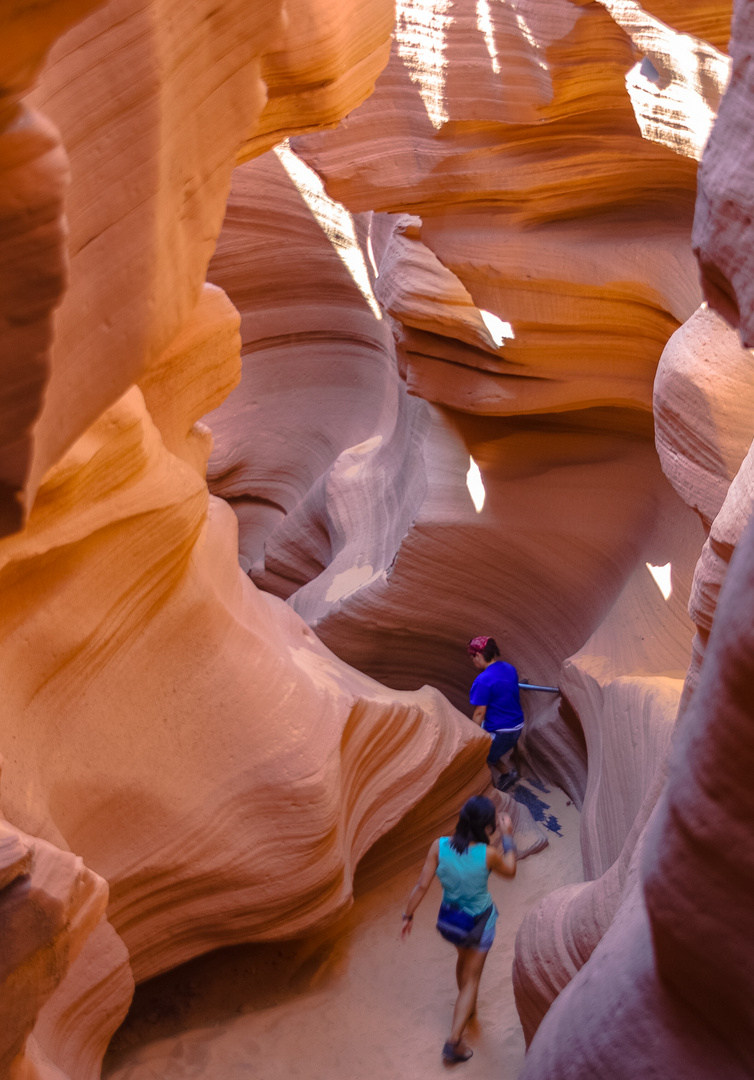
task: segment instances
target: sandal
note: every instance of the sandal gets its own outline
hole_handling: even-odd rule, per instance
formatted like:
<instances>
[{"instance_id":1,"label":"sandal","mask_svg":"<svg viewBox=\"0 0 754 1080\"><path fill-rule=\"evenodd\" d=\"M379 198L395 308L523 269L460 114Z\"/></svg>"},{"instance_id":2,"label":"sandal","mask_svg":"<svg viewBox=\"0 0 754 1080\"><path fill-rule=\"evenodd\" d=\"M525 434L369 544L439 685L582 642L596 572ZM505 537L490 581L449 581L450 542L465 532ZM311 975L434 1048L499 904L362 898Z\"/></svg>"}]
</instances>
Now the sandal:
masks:
<instances>
[{"instance_id":1,"label":"sandal","mask_svg":"<svg viewBox=\"0 0 754 1080\"><path fill-rule=\"evenodd\" d=\"M442 1056L445 1061L451 1063L456 1063L468 1061L473 1055L473 1051L467 1047L461 1048L461 1042L453 1043L447 1040L443 1047Z\"/></svg>"}]
</instances>

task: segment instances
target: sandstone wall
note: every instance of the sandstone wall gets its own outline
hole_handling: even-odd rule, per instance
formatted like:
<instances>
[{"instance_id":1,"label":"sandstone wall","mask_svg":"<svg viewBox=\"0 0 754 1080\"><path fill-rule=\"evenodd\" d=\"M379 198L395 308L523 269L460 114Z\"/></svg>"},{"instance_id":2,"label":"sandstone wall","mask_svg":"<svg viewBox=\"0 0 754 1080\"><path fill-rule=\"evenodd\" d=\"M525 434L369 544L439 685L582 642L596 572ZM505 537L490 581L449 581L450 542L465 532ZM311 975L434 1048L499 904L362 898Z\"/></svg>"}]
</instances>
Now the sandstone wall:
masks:
<instances>
[{"instance_id":1,"label":"sandstone wall","mask_svg":"<svg viewBox=\"0 0 754 1080\"><path fill-rule=\"evenodd\" d=\"M752 557L750 455L750 356L718 317L704 307L674 336L663 354L655 389L658 450L666 473L684 499L697 510L709 533L695 571L689 610L698 627L666 780L647 800L635 824L649 820L646 829L630 837L619 860L586 896L587 901L607 900L616 915L600 943L586 903L570 905L585 921L570 928L590 940L595 952L550 1009L533 1042L522 1077L554 1079L587 1072L626 1078L647 1071L670 1077L745 1077L752 1069L750 970L754 947L746 911L752 886L745 837L752 827L748 782L752 707L751 682L753 628L751 622ZM733 74L703 160L694 230L706 296L722 314L740 324L741 341L747 345L745 261L749 237L746 223L747 186L737 168L751 139L746 71L751 48L750 5L736 7L731 47ZM572 973L582 965L565 943L560 964ZM616 888L619 878L625 882L622 898Z\"/></svg>"},{"instance_id":2,"label":"sandstone wall","mask_svg":"<svg viewBox=\"0 0 754 1080\"><path fill-rule=\"evenodd\" d=\"M212 483L233 493L252 578L293 606L336 652L391 685L410 688L420 672L463 707L469 682L461 645L480 625L494 633L524 675L562 685L566 707L528 705L527 755L583 802L582 847L589 882L554 894L525 921L519 939L515 981L525 1032L532 1037L546 1010L600 943L642 907L638 873L647 822L663 788L676 711L690 701L722 571L749 512L745 473L734 483L727 513L716 522L695 572L706 534L749 447L747 354L725 344L701 300L689 241L697 164L726 85L729 12L724 5L606 3L400 5L391 60L373 95L334 132L291 140L291 149L324 179L326 195L350 215L371 292L392 319L396 363L410 393L430 406L398 421L420 442L419 486L406 456L396 481L381 456L385 421L349 410L359 436L334 418L354 376L327 381L328 341L318 368L325 402L314 424L323 452L315 459L298 445L289 409L282 425L266 412L281 440L285 489L267 456L271 430L254 430L262 401L271 401L262 363L296 350L299 376L285 394L288 405L303 382L305 341L318 333L311 310L282 349L262 331L265 316L256 298L242 332L250 379L210 420L222 449L211 463ZM244 308L244 286L229 277L235 250L267 281L250 191L238 180L236 215L223 235L213 271ZM463 488L469 453L481 470L487 501L479 514ZM346 319L350 354L367 358L384 329L375 318L366 347L350 313ZM285 285L271 283L270 312L305 276L292 257ZM352 284L348 305L328 288L327 300L369 321L364 292ZM660 476L649 423L654 387L657 448L680 501ZM660 595L649 568L669 570L673 592ZM685 610L690 593L698 631L689 678L691 626ZM309 258L336 257L314 229ZM568 1061L546 1033L547 1069ZM300 206L281 224L303 243ZM602 1075L611 1075L595 1029L594 1048ZM740 183L745 172L729 166L714 173ZM388 530L409 512L406 532ZM271 184L259 164L257 191ZM388 514L374 511L387 491ZM707 273L709 296L720 274Z\"/></svg>"},{"instance_id":3,"label":"sandstone wall","mask_svg":"<svg viewBox=\"0 0 754 1080\"><path fill-rule=\"evenodd\" d=\"M11 906L3 919L4 993L26 988L0 1039L6 1075L95 1077L106 1042L127 1008L133 982L220 944L289 935L329 920L350 904L352 874L361 855L434 786L438 814L476 788L487 741L434 689L393 693L336 659L281 600L261 594L238 567L236 520L226 504L209 496L204 476L212 436L199 419L218 405L240 376L238 314L221 290L205 282L236 162L282 134L330 123L364 98L386 57L393 9L382 0L332 13L328 4L289 3L287 24L280 3L184 4L115 0L88 13L95 5L19 5L3 17L1 56L8 103L2 114L3 267L0 291L4 384L3 516L0 747L4 760L2 800L14 853L0 901ZM29 877L26 850L36 852L41 882Z\"/></svg>"},{"instance_id":4,"label":"sandstone wall","mask_svg":"<svg viewBox=\"0 0 754 1080\"><path fill-rule=\"evenodd\" d=\"M579 1070L626 1077L660 1059L673 1076L740 1076L748 1066L749 937L743 915L709 957L697 953L707 910L745 909L750 638L746 542L716 614L717 593L751 505L747 420L748 361L703 311L689 244L698 157L727 77L723 6L617 2L399 3L393 41L391 4L308 1L247 3L16 4L2 34L0 349L0 529L3 810L3 992L14 1010L0 1043L9 1076L96 1077L102 1052L139 980L220 944L293 935L332 919L349 904L356 862L413 807L422 832L478 787L487 742L453 707L465 704L469 677L462 645L476 631L492 631L525 676L563 685L564 712L529 701L528 756L583 802L582 852L591 881L549 897L521 928L515 978L528 1037L562 989L533 1043L525 1075L553 1080ZM746 261L749 5L739 4L733 75L705 161L695 235L707 297L751 339ZM689 593L698 637L667 787L666 756L694 628L684 613ZM691 1022L726 978L704 1042ZM486 501L478 510L465 485L470 456L481 471ZM682 326L663 358L655 391L659 466L652 441L652 382L666 339ZM671 565L672 594L660 594L649 568ZM705 370L710 350L725 370L725 385ZM258 161L250 158L294 133L307 133ZM711 791L707 768L730 782Z\"/></svg>"}]
</instances>

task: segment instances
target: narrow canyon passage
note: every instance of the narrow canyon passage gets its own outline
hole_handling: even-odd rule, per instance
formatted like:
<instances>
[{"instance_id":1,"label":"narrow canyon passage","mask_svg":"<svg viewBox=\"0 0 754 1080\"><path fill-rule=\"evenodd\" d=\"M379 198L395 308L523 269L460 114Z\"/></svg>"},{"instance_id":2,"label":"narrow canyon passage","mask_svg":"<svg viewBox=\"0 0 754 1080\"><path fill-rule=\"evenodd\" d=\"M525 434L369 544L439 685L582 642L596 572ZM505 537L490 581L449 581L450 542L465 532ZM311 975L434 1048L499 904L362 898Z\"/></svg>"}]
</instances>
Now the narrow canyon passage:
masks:
<instances>
[{"instance_id":1,"label":"narrow canyon passage","mask_svg":"<svg viewBox=\"0 0 754 1080\"><path fill-rule=\"evenodd\" d=\"M516 880L491 883L501 914L462 1075L487 1080L751 1080L754 1075L754 252L754 0L32 0L13 0L0 16L0 1080L422 1080L448 1075L441 1058L456 994L453 949L436 934L437 881L413 922L412 886L431 840L450 831L464 802L487 784L489 736L471 721L472 639L493 637L525 686L519 758L529 768L507 804L522 860ZM467 991L454 1021L447 1061L457 1061ZM465 958L459 979L472 989L480 960Z\"/></svg>"},{"instance_id":2,"label":"narrow canyon passage","mask_svg":"<svg viewBox=\"0 0 754 1080\"><path fill-rule=\"evenodd\" d=\"M139 987L129 1016L114 1039L102 1075L109 1080L269 1080L421 1080L447 1074L440 1056L455 998L454 970L455 952L433 929L441 890L436 880L418 913L409 942L399 941L400 913L424 859L357 898L351 911L331 930L298 941L245 946L209 954ZM524 913L541 897L563 884L582 880L578 812L561 790L552 788L540 795L560 824L562 836L549 831L549 846L520 862L514 881L495 880L490 888L500 911L497 934L482 980L478 1018L468 1029L475 1056L463 1070L470 1077L516 1080L523 1064L524 1040L515 1006L510 975L515 934Z\"/></svg>"}]
</instances>

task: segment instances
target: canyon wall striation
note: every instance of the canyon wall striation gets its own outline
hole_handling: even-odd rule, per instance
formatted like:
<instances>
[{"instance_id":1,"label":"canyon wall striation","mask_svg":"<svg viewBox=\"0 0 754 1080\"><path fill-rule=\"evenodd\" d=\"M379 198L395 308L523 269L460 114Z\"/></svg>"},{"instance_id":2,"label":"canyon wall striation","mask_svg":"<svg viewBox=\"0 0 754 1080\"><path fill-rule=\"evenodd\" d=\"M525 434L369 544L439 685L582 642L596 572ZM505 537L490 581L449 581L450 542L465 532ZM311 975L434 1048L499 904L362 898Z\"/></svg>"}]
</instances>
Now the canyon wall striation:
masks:
<instances>
[{"instance_id":1,"label":"canyon wall striation","mask_svg":"<svg viewBox=\"0 0 754 1080\"><path fill-rule=\"evenodd\" d=\"M689 610L697 628L666 779L646 802L623 854L587 897L596 913L595 895L607 899L616 915L601 939L592 919L591 960L576 956L572 943L589 939L588 905L581 904L582 925L571 923L561 940L562 963L575 976L548 1012L532 1044L522 1076L528 1080L595 1074L629 1078L642 1071L680 1078L745 1078L752 1070L751 969L752 941L749 921L744 915L752 889L748 839L753 824L749 783L752 704L751 675L754 640L751 612L753 540L751 529L751 356L718 316L704 306L674 335L664 352L655 386L656 441L664 470L683 499L698 512L708 534L694 573ZM751 195L741 169L751 142L749 91L746 87L752 40L751 5L737 3L731 41L732 75L702 161L693 236L707 301L739 329L742 345L749 345L746 263L750 234L746 214ZM571 896L560 895L561 906L579 911Z\"/></svg>"},{"instance_id":2,"label":"canyon wall striation","mask_svg":"<svg viewBox=\"0 0 754 1080\"><path fill-rule=\"evenodd\" d=\"M134 982L222 944L292 935L330 920L350 904L354 870L362 854L433 790L436 797L425 827L478 787L487 740L433 688L393 692L338 660L282 600L260 593L239 567L236 519L226 503L209 495L204 474L213 439L200 418L218 406L240 377L238 313L221 290L205 281L236 164L286 135L333 123L363 99L387 58L394 12L386 0L339 8L311 0L254 4L115 0L105 4L17 5L2 17L4 100L0 145L2 236L3 404L0 660L4 691L0 715L4 825L2 909L3 992L14 1005L0 1037L4 1076L95 1078L106 1043L127 1009Z\"/></svg>"},{"instance_id":3,"label":"canyon wall striation","mask_svg":"<svg viewBox=\"0 0 754 1080\"><path fill-rule=\"evenodd\" d=\"M531 1080L589 1073L626 1078L661 1061L666 1076L744 1076L751 1067L746 899L751 641L750 435L751 295L747 271L750 5L738 3L729 91L726 4L555 0L329 3L325 0L199 1L21 3L1 17L0 200L0 410L1 756L0 901L4 996L11 1020L0 1035L0 1061L11 1078L93 1078L138 981L220 945L283 938L322 926L349 906L356 864L371 849L370 876L403 857L377 843L403 821L408 849L480 787L487 740L462 715L471 676L463 645L476 632L492 632L524 677L561 686L560 703L528 696L525 756L581 804L585 881L548 896L520 927L514 975ZM703 162L694 236L706 299L740 328L743 346L702 301L691 243L698 160L719 107ZM728 936L704 913L732 910Z\"/></svg>"},{"instance_id":4,"label":"canyon wall striation","mask_svg":"<svg viewBox=\"0 0 754 1080\"><path fill-rule=\"evenodd\" d=\"M666 777L676 716L691 706L726 566L749 517L750 356L701 300L690 242L698 163L728 81L730 8L722 3L450 4L400 3L390 61L372 96L334 131L297 138L277 153L291 179L280 228L296 237L283 281L272 280L270 250L264 250L279 164L260 160L235 180L231 209L210 273L242 310L244 374L240 388L208 419L218 440L209 470L212 489L230 498L240 522L242 563L259 586L284 598L336 653L389 685L410 689L425 677L463 708L469 679L461 646L478 628L494 633L523 675L562 687L563 707L529 700L526 751L534 765L559 778L583 805L582 846L587 882L555 893L524 920L514 976L524 1029L530 1040L552 1002L609 935L564 1001L573 1003L614 938L644 908L640 868ZM737 244L748 195L745 166L707 154L701 197L726 208L719 221L696 215L705 294L726 314L740 318L733 280L747 289ZM535 1040L531 1077L568 1065L567 1018ZM720 118L731 145L745 144L745 46ZM593 1026L576 1051L611 1076L610 1047ZM264 327L293 294L297 318L276 338ZM464 488L469 461L481 471L485 502L479 510ZM317 321L330 303L344 314L323 333ZM282 389L268 374L277 361L295 373ZM308 259L320 266L320 296L306 284ZM317 416L296 405L316 383ZM658 1023L689 1023L673 1001ZM399 394L387 425L382 408L387 386ZM360 371L335 359L343 342ZM393 381L391 354L409 395ZM270 292L249 289L252 273Z\"/></svg>"}]
</instances>

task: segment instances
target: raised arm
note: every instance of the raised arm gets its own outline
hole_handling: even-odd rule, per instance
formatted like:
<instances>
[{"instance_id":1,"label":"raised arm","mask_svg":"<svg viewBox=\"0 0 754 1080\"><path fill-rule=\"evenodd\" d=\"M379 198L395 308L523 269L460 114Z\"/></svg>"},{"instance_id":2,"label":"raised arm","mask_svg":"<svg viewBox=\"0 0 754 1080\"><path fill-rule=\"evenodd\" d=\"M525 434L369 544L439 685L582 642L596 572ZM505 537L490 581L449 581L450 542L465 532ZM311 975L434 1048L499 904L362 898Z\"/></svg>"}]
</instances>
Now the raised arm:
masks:
<instances>
[{"instance_id":1,"label":"raised arm","mask_svg":"<svg viewBox=\"0 0 754 1080\"><path fill-rule=\"evenodd\" d=\"M402 916L403 924L401 934L404 939L410 932L414 913L430 887L439 863L439 840L435 840L431 846L418 880L410 895Z\"/></svg>"},{"instance_id":2,"label":"raised arm","mask_svg":"<svg viewBox=\"0 0 754 1080\"><path fill-rule=\"evenodd\" d=\"M489 870L501 876L512 878L516 875L517 860L511 817L505 813L498 813L497 818L498 828L487 848L486 862Z\"/></svg>"}]
</instances>

